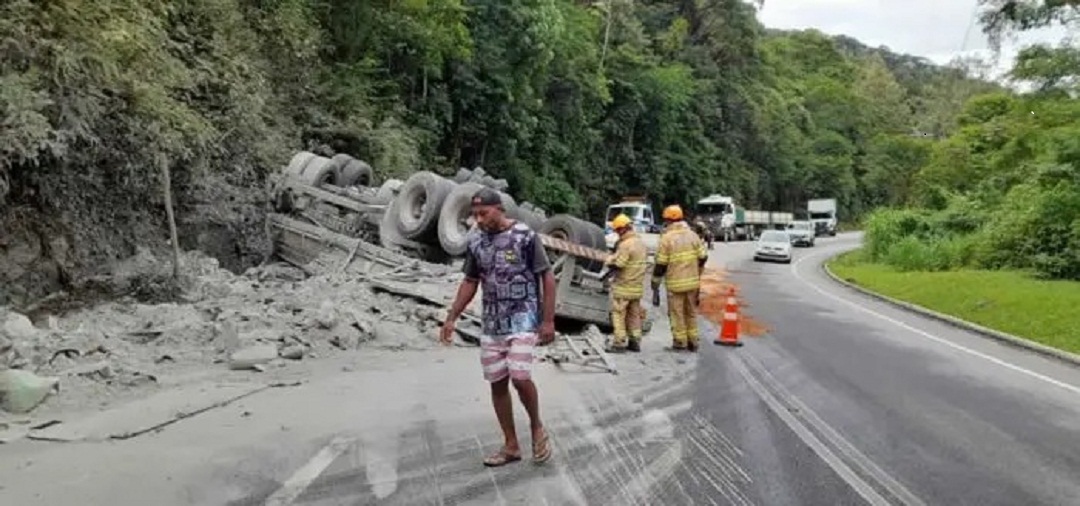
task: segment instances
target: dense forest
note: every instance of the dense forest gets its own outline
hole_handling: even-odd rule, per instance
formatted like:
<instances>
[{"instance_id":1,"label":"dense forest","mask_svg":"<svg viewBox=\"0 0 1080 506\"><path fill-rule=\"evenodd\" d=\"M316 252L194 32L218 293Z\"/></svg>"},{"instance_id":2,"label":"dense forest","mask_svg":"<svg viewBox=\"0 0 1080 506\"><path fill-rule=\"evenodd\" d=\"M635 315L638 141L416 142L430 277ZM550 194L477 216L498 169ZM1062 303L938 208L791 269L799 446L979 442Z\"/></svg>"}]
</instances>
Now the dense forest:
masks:
<instances>
[{"instance_id":1,"label":"dense forest","mask_svg":"<svg viewBox=\"0 0 1080 506\"><path fill-rule=\"evenodd\" d=\"M845 219L854 220L876 207L918 203L939 208L957 205L955 193L1005 187L1012 182L1003 169L987 183L971 174L1007 165L1041 147L1042 137L1007 154L986 154L1011 141L997 124L1038 100L1038 115L1023 116L1016 129L1062 124L1070 109L1049 108L1051 98L1018 97L953 69L812 31L789 33L765 30L756 17L757 5L740 0L613 0L594 2L563 0L9 0L0 4L0 237L37 237L37 248L61 270L132 252L132 245L162 237L161 165L172 168L183 228L213 222L239 238L259 227L259 199L240 189L258 188L298 149L344 152L369 161L382 175L403 175L421 168L452 174L458 166L479 167L510 181L517 198L597 220L608 200L627 193L646 193L659 202L688 202L713 191L734 195L746 206L794 211L811 197L837 197ZM1046 76L1046 70L1033 62L1026 77ZM1042 167L1039 173L1060 179L1064 172ZM1061 76L1048 86L1072 82Z\"/></svg>"},{"instance_id":2,"label":"dense forest","mask_svg":"<svg viewBox=\"0 0 1080 506\"><path fill-rule=\"evenodd\" d=\"M1080 47L1077 40L1035 45L1021 49L1011 76L1033 85L1033 91L1021 95L1003 92L980 95L967 101L956 120L957 129L929 148L924 164L910 182L912 190L901 208L879 210L866 219L869 259L909 270L946 270L966 267L1027 270L1048 278L1080 280L1080 77ZM994 0L981 19L994 41L1019 31L1036 29L1057 23L1068 27L1072 33L1080 33L1080 1L1070 0L1032 4Z\"/></svg>"}]
</instances>

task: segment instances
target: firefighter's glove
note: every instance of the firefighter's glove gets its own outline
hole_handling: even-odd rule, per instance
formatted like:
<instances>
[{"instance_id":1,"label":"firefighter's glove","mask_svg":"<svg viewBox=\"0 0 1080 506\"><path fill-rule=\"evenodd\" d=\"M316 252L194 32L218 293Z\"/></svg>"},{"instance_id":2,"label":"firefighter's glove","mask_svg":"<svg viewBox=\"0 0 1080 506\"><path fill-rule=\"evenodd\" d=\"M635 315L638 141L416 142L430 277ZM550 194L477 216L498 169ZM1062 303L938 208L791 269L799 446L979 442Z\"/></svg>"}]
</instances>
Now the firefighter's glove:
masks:
<instances>
[{"instance_id":1,"label":"firefighter's glove","mask_svg":"<svg viewBox=\"0 0 1080 506\"><path fill-rule=\"evenodd\" d=\"M652 304L655 308L660 306L660 295L659 291L655 290L652 293Z\"/></svg>"},{"instance_id":2,"label":"firefighter's glove","mask_svg":"<svg viewBox=\"0 0 1080 506\"><path fill-rule=\"evenodd\" d=\"M610 281L614 278L618 271L618 269L610 265L607 270L602 273L601 277L602 281Z\"/></svg>"}]
</instances>

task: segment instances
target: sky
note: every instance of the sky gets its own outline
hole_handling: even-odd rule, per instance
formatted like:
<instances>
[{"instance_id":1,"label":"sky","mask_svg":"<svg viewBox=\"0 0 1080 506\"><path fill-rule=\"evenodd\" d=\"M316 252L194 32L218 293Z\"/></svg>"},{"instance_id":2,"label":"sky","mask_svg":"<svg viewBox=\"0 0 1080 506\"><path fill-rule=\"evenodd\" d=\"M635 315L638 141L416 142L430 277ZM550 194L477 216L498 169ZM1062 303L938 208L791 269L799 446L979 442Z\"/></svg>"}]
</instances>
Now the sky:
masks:
<instances>
[{"instance_id":1,"label":"sky","mask_svg":"<svg viewBox=\"0 0 1080 506\"><path fill-rule=\"evenodd\" d=\"M768 28L791 29L815 28L825 33L835 35L843 34L855 38L872 47L885 46L896 52L925 57L939 64L945 64L958 55L977 55L989 58L994 57L976 19L976 0L765 0L757 17ZM994 74L999 77L1009 68L1018 49L1027 44L1041 42L1056 43L1064 37L1065 31L1060 27L1026 33L1016 42L1003 44L1001 57L996 61Z\"/></svg>"}]
</instances>

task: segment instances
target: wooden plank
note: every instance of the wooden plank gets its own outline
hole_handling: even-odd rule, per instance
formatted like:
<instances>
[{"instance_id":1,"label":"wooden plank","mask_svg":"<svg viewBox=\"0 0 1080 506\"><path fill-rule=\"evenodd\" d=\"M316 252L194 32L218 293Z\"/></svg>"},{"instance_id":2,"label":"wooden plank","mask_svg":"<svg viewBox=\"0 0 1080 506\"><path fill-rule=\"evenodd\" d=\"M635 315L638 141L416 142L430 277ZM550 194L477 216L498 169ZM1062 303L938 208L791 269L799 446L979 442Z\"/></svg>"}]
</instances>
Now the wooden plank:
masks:
<instances>
[{"instance_id":1,"label":"wooden plank","mask_svg":"<svg viewBox=\"0 0 1080 506\"><path fill-rule=\"evenodd\" d=\"M371 260L393 267L399 266L407 262L412 262L412 258L362 240L353 238L307 223L279 214L272 214L270 218L272 227L307 238L327 246L335 247L347 253L357 249L358 253ZM282 237L281 242L287 242Z\"/></svg>"},{"instance_id":2,"label":"wooden plank","mask_svg":"<svg viewBox=\"0 0 1080 506\"><path fill-rule=\"evenodd\" d=\"M299 193L309 195L317 199L356 211L360 213L371 213L382 212L386 206L380 205L366 204L345 196L339 195L333 192L318 188L295 181L287 181L282 184L287 188Z\"/></svg>"}]
</instances>

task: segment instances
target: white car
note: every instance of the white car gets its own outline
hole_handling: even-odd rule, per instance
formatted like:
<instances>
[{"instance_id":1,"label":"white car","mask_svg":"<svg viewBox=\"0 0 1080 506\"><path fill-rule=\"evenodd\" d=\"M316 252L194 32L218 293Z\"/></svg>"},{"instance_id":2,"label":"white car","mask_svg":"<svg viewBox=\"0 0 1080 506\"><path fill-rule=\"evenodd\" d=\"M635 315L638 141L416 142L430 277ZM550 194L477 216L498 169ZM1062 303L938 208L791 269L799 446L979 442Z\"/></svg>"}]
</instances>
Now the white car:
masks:
<instances>
[{"instance_id":1,"label":"white car","mask_svg":"<svg viewBox=\"0 0 1080 506\"><path fill-rule=\"evenodd\" d=\"M816 236L813 222L807 221L795 221L787 225L787 231L790 235L792 240L792 244L797 246L804 245L810 247L814 247Z\"/></svg>"},{"instance_id":2,"label":"white car","mask_svg":"<svg viewBox=\"0 0 1080 506\"><path fill-rule=\"evenodd\" d=\"M785 263L791 263L792 259L792 240L790 235L786 231L778 230L769 230L762 233L757 242L754 253L754 261L761 261L766 260L779 261Z\"/></svg>"}]
</instances>

